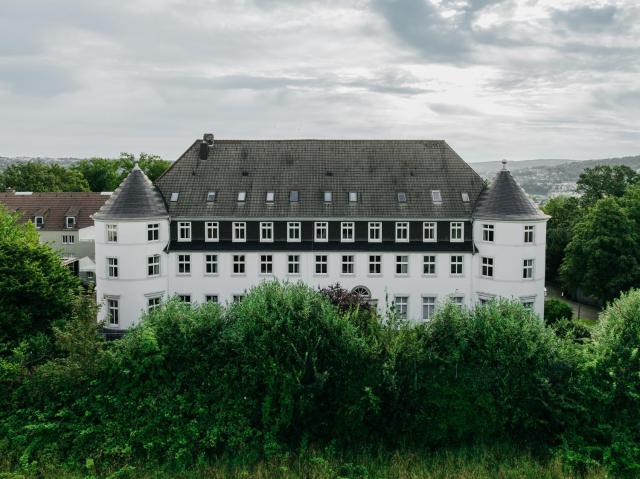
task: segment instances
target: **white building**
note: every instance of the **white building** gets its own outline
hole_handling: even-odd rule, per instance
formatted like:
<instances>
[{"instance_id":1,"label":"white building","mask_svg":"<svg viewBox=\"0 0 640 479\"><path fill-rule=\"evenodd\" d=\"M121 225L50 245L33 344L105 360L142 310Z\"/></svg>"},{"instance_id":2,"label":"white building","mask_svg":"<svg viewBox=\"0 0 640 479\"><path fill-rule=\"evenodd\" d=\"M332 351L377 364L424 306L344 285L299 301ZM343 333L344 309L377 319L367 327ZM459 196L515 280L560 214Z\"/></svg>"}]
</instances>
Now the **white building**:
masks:
<instances>
[{"instance_id":1,"label":"white building","mask_svg":"<svg viewBox=\"0 0 640 479\"><path fill-rule=\"evenodd\" d=\"M231 302L262 281L273 279L302 281L316 288L336 284L365 293L382 310L394 303L397 311L411 319L428 321L438 303L452 301L470 307L494 297L516 298L543 315L546 217L504 168L487 189L482 180L444 141L341 141L319 140L256 141L216 141L207 133L197 141L153 184L136 167L95 216L97 296L104 303L99 316L113 329L126 329L135 323L146 310L175 295L192 303L208 301Z\"/></svg>"}]
</instances>

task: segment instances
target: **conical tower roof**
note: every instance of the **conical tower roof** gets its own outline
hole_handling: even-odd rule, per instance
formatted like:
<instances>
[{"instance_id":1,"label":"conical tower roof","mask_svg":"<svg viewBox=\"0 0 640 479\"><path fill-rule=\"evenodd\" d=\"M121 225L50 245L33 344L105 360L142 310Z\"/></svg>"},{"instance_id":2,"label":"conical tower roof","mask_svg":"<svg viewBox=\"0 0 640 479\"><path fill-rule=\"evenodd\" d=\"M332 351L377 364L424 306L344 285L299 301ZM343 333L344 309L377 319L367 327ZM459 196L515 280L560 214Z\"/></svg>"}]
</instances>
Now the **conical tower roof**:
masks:
<instances>
[{"instance_id":1,"label":"conical tower roof","mask_svg":"<svg viewBox=\"0 0 640 479\"><path fill-rule=\"evenodd\" d=\"M167 217L168 213L163 199L160 193L137 164L136 164L130 173L95 215L93 219L105 220L159 218L160 217Z\"/></svg>"},{"instance_id":2,"label":"conical tower roof","mask_svg":"<svg viewBox=\"0 0 640 479\"><path fill-rule=\"evenodd\" d=\"M510 171L506 169L506 162L502 162L505 166L496 176L489 188L483 191L479 197L472 217L480 219L511 220L539 220L548 218L530 198L522 188L511 175Z\"/></svg>"}]
</instances>

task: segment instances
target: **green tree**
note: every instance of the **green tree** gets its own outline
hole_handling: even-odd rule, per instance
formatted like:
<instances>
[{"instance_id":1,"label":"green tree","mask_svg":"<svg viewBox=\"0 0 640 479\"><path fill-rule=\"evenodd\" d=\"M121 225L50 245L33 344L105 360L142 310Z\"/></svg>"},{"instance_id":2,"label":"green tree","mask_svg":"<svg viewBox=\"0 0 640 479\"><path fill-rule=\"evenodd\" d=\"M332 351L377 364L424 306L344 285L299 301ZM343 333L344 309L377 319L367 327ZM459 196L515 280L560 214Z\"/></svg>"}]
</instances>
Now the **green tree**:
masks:
<instances>
[{"instance_id":1,"label":"green tree","mask_svg":"<svg viewBox=\"0 0 640 479\"><path fill-rule=\"evenodd\" d=\"M59 192L82 191L89 191L89 185L81 173L54 163L50 164L38 161L29 161L10 165L0 173L0 189L13 188L20 191L44 192L48 191Z\"/></svg>"},{"instance_id":2,"label":"green tree","mask_svg":"<svg viewBox=\"0 0 640 479\"><path fill-rule=\"evenodd\" d=\"M637 285L640 279L639 262L638 232L625 209L613 198L603 198L594 205L574 227L574 235L566 250L566 255L560 269L560 274L565 285L572 289L580 288L586 293L604 301L609 301L615 298L623 291Z\"/></svg>"},{"instance_id":3,"label":"green tree","mask_svg":"<svg viewBox=\"0 0 640 479\"><path fill-rule=\"evenodd\" d=\"M546 265L546 277L550 280L558 280L558 272L565 255L565 249L571 240L573 227L582 214L582 210L579 202L577 198L559 196L548 200L542 208L545 213L551 216L547 224Z\"/></svg>"},{"instance_id":4,"label":"green tree","mask_svg":"<svg viewBox=\"0 0 640 479\"><path fill-rule=\"evenodd\" d=\"M634 170L625 165L617 165L613 166L605 165L599 165L593 168L587 168L581 173L577 183L577 191L582 194L581 201L583 205L588 207L593 205L600 199L606 197L620 197L624 195L626 188L630 185L637 183L640 177Z\"/></svg>"},{"instance_id":5,"label":"green tree","mask_svg":"<svg viewBox=\"0 0 640 479\"><path fill-rule=\"evenodd\" d=\"M54 323L67 319L70 313L69 304L82 292L79 281L62 263L59 256L48 245L39 243L36 229L31 223L19 224L17 214L9 213L4 207L0 207L0 351L4 348L15 346L21 339L39 332L48 332Z\"/></svg>"},{"instance_id":6,"label":"green tree","mask_svg":"<svg viewBox=\"0 0 640 479\"><path fill-rule=\"evenodd\" d=\"M552 298L553 299L546 300L544 304L544 320L547 325L551 325L563 319L567 320L571 320L573 315L573 311L569 305L558 299Z\"/></svg>"}]
</instances>

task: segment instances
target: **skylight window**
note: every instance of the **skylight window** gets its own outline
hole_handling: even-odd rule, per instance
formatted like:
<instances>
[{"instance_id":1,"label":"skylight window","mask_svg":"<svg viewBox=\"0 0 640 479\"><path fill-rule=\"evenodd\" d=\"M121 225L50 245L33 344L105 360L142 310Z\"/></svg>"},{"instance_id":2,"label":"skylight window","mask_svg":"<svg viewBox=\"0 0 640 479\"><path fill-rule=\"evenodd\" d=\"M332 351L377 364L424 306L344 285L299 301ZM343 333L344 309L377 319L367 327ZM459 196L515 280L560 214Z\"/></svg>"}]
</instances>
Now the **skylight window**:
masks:
<instances>
[{"instance_id":1,"label":"skylight window","mask_svg":"<svg viewBox=\"0 0 640 479\"><path fill-rule=\"evenodd\" d=\"M354 203L358 201L358 193L356 192L349 192L349 201L350 203Z\"/></svg>"},{"instance_id":2,"label":"skylight window","mask_svg":"<svg viewBox=\"0 0 640 479\"><path fill-rule=\"evenodd\" d=\"M467 192L463 192L461 193L462 201L464 202L468 202L470 201L469 194Z\"/></svg>"},{"instance_id":3,"label":"skylight window","mask_svg":"<svg viewBox=\"0 0 640 479\"><path fill-rule=\"evenodd\" d=\"M216 198L216 192L208 192L207 195L207 202L215 202Z\"/></svg>"},{"instance_id":4,"label":"skylight window","mask_svg":"<svg viewBox=\"0 0 640 479\"><path fill-rule=\"evenodd\" d=\"M323 195L324 201L326 203L331 203L332 201L332 192L330 191L325 191Z\"/></svg>"},{"instance_id":5,"label":"skylight window","mask_svg":"<svg viewBox=\"0 0 640 479\"><path fill-rule=\"evenodd\" d=\"M240 191L238 192L237 201L240 202L245 202L246 200L246 191Z\"/></svg>"},{"instance_id":6,"label":"skylight window","mask_svg":"<svg viewBox=\"0 0 640 479\"><path fill-rule=\"evenodd\" d=\"M432 190L431 193L432 197L432 201L435 203L442 203L442 198L440 190Z\"/></svg>"},{"instance_id":7,"label":"skylight window","mask_svg":"<svg viewBox=\"0 0 640 479\"><path fill-rule=\"evenodd\" d=\"M266 202L269 203L273 203L275 199L275 192L271 191L266 193Z\"/></svg>"},{"instance_id":8,"label":"skylight window","mask_svg":"<svg viewBox=\"0 0 640 479\"><path fill-rule=\"evenodd\" d=\"M299 191L290 191L289 196L290 203L291 202L299 202Z\"/></svg>"},{"instance_id":9,"label":"skylight window","mask_svg":"<svg viewBox=\"0 0 640 479\"><path fill-rule=\"evenodd\" d=\"M172 192L170 199L171 202L176 202L178 201L179 193L177 192Z\"/></svg>"},{"instance_id":10,"label":"skylight window","mask_svg":"<svg viewBox=\"0 0 640 479\"><path fill-rule=\"evenodd\" d=\"M407 203L407 196L406 192L398 192L397 196L398 198L398 202L401 203Z\"/></svg>"}]
</instances>

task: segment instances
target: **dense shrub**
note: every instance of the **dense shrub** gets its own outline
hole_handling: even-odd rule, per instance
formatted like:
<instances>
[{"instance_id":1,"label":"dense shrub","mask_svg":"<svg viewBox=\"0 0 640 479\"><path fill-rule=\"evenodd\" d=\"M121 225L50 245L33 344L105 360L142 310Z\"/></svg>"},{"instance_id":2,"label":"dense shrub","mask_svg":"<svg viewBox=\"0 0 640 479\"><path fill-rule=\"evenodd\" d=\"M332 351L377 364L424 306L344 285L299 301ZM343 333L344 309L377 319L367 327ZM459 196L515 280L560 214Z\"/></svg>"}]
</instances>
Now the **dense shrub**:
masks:
<instances>
[{"instance_id":1,"label":"dense shrub","mask_svg":"<svg viewBox=\"0 0 640 479\"><path fill-rule=\"evenodd\" d=\"M550 299L544 301L544 320L547 325L552 325L557 322L564 319L570 321L573 315L573 311L569 305L562 301L554 298Z\"/></svg>"}]
</instances>

